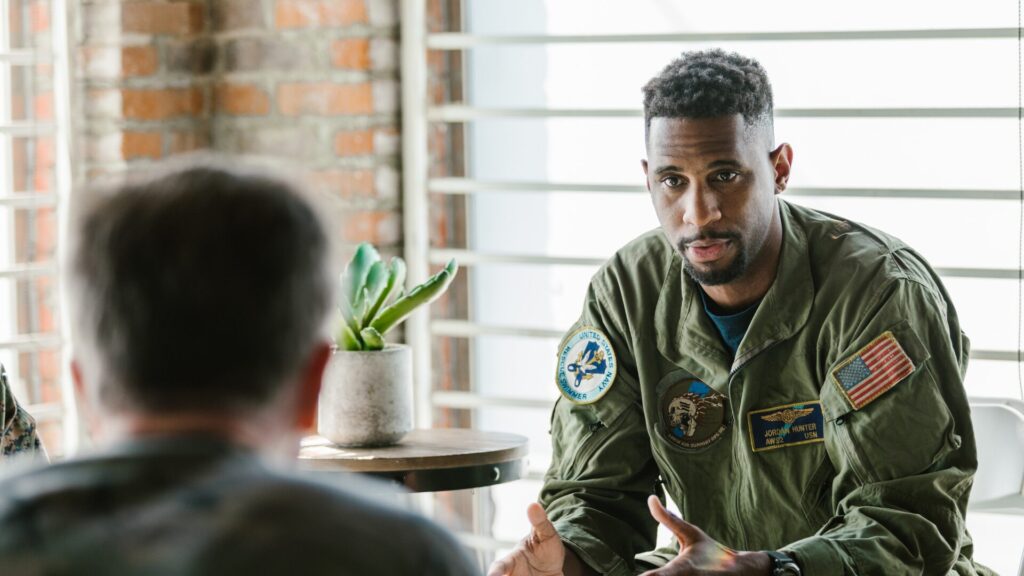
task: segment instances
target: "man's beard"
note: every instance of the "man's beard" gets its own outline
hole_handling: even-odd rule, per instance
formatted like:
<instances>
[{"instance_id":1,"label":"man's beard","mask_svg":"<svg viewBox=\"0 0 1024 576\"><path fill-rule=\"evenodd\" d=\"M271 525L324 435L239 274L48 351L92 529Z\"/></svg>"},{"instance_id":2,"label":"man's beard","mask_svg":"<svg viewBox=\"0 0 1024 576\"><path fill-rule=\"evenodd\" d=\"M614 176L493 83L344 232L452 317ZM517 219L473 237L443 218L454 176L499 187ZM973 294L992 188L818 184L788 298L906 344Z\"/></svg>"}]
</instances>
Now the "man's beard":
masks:
<instances>
[{"instance_id":1,"label":"man's beard","mask_svg":"<svg viewBox=\"0 0 1024 576\"><path fill-rule=\"evenodd\" d=\"M681 240L677 247L682 256L685 272L695 281L703 286L713 286L727 284L742 276L747 271L750 261L750 255L739 235L731 233L719 233L711 232ZM730 264L722 269L713 269L704 271L696 269L686 257L686 245L692 242L713 239L723 239L731 241L736 248L736 255Z\"/></svg>"}]
</instances>

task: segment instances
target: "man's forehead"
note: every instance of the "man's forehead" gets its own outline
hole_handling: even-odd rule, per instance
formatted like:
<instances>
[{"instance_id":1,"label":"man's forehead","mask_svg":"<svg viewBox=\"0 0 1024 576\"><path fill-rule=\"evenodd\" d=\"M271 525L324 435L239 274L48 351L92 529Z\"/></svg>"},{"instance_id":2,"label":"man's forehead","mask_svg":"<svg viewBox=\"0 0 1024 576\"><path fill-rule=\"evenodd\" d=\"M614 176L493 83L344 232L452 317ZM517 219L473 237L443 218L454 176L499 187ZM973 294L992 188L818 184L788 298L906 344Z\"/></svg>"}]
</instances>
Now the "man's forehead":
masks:
<instances>
[{"instance_id":1,"label":"man's forehead","mask_svg":"<svg viewBox=\"0 0 1024 576\"><path fill-rule=\"evenodd\" d=\"M678 160L688 158L700 163L709 163L718 160L739 160L757 137L751 133L742 116L738 114L731 116L704 118L658 117L651 118L648 142L648 153L652 163L661 158Z\"/></svg>"}]
</instances>

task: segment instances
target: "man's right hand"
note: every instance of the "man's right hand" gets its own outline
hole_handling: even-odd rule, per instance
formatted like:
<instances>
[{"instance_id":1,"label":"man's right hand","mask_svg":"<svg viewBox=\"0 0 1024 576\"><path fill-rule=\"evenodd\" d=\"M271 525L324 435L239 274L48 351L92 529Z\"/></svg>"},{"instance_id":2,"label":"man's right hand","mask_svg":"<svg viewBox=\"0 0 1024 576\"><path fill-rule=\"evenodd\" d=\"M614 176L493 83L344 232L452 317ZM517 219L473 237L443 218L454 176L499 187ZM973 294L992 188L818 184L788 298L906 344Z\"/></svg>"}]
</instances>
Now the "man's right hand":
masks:
<instances>
[{"instance_id":1,"label":"man's right hand","mask_svg":"<svg viewBox=\"0 0 1024 576\"><path fill-rule=\"evenodd\" d=\"M532 527L530 534L522 540L510 554L493 562L486 576L562 576L566 550L558 534L541 506L537 503L531 503L526 510Z\"/></svg>"}]
</instances>

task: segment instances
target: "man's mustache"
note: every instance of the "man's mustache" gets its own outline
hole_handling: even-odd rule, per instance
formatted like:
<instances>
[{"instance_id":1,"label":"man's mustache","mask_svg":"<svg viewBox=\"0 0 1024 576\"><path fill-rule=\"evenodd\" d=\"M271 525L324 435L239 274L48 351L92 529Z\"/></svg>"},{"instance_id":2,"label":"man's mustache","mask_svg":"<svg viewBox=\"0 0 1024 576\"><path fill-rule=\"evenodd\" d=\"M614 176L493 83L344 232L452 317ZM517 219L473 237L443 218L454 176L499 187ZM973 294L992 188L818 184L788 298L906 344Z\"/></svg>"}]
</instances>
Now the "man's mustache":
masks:
<instances>
[{"instance_id":1,"label":"man's mustache","mask_svg":"<svg viewBox=\"0 0 1024 576\"><path fill-rule=\"evenodd\" d=\"M741 238L739 234L735 232L708 230L695 235L681 238L678 242L677 246L680 251L685 251L688 244L699 241L722 240L738 240Z\"/></svg>"}]
</instances>

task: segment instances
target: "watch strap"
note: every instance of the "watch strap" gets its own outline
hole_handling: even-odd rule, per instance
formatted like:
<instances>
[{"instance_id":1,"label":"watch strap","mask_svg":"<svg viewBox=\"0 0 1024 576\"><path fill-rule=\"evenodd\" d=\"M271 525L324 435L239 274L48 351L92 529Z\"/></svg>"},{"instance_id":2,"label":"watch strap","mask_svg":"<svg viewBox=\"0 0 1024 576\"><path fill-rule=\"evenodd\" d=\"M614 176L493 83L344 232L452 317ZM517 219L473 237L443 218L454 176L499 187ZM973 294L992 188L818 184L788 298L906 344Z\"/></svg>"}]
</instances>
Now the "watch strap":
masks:
<instances>
[{"instance_id":1,"label":"watch strap","mask_svg":"<svg viewBox=\"0 0 1024 576\"><path fill-rule=\"evenodd\" d=\"M776 551L766 551L772 562L772 567L771 576L801 576L802 573L799 566L793 558L784 553Z\"/></svg>"}]
</instances>

